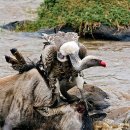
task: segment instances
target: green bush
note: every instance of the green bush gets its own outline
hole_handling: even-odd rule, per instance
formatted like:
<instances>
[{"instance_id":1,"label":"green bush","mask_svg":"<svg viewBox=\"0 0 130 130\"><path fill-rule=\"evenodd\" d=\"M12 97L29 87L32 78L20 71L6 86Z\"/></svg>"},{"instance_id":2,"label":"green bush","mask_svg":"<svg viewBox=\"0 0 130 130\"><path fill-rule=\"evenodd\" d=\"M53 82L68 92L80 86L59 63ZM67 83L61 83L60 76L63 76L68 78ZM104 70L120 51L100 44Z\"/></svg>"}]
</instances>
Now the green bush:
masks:
<instances>
[{"instance_id":1,"label":"green bush","mask_svg":"<svg viewBox=\"0 0 130 130\"><path fill-rule=\"evenodd\" d=\"M44 0L46 1L42 3L38 9L37 14L38 12L38 17L36 21L31 23L31 24L26 25L26 26L24 29L28 31L32 30L32 31L36 30L40 28L47 28L59 26L66 25L66 24L73 27L74 28L79 31L83 31L82 28L83 25L84 30L92 28L95 26L101 24L99 23L111 26L129 26L130 24L130 2L127 0L113 0L115 1L107 0Z\"/></svg>"}]
</instances>

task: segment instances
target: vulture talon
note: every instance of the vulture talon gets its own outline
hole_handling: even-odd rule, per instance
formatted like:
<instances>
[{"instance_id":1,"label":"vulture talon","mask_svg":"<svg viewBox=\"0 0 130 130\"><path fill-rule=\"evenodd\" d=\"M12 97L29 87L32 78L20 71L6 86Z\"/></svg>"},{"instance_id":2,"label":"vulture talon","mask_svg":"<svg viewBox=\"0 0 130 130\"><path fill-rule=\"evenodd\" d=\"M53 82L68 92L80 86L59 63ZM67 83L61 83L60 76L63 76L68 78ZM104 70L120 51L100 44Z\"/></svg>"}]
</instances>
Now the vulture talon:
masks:
<instances>
[{"instance_id":1,"label":"vulture talon","mask_svg":"<svg viewBox=\"0 0 130 130\"><path fill-rule=\"evenodd\" d=\"M76 96L74 95L70 95L69 99L67 99L68 103L70 103L70 104L76 101L77 101L81 100Z\"/></svg>"},{"instance_id":2,"label":"vulture talon","mask_svg":"<svg viewBox=\"0 0 130 130\"><path fill-rule=\"evenodd\" d=\"M54 95L53 96L53 97L51 101L49 106L47 107L51 108L55 108L63 105L65 105L68 103L64 100L66 99L63 99L63 98L58 95L60 94L56 94Z\"/></svg>"}]
</instances>

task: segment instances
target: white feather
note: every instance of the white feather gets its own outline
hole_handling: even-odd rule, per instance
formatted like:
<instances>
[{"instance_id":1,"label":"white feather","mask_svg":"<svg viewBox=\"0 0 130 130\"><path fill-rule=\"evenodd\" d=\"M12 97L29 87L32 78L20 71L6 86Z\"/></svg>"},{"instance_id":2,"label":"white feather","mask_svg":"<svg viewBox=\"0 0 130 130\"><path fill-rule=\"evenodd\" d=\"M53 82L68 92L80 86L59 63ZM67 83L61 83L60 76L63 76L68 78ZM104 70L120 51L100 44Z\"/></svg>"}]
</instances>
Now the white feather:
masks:
<instances>
[{"instance_id":1,"label":"white feather","mask_svg":"<svg viewBox=\"0 0 130 130\"><path fill-rule=\"evenodd\" d=\"M63 54L61 55L67 56L65 55L73 54L77 52L79 52L79 48L78 43L77 43L74 41L69 41L71 42L67 42L65 43L61 46L59 51L61 51L59 52Z\"/></svg>"}]
</instances>

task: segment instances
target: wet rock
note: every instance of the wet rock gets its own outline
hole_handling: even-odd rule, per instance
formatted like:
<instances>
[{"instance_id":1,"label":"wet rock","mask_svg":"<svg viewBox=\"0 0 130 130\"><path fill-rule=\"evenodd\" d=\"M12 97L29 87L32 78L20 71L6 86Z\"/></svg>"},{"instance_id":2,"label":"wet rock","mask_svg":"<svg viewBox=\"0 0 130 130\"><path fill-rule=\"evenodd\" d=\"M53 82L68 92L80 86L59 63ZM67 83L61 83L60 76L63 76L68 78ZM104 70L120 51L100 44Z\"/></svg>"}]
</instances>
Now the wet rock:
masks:
<instances>
[{"instance_id":1,"label":"wet rock","mask_svg":"<svg viewBox=\"0 0 130 130\"><path fill-rule=\"evenodd\" d=\"M101 26L93 30L92 29L92 34L88 32L86 32L85 37L88 38L100 39L104 40L108 40L123 41L130 41L130 27L121 29L119 29L115 27L110 27L105 25L101 25Z\"/></svg>"},{"instance_id":2,"label":"wet rock","mask_svg":"<svg viewBox=\"0 0 130 130\"><path fill-rule=\"evenodd\" d=\"M91 32L86 30L87 31L83 34L79 34L81 35L82 38L82 36L88 39L88 38L91 39L97 39L106 40L123 41L130 41L130 27L124 28L111 27L106 25L101 24L99 27L94 28ZM41 29L36 32L34 32L38 37L42 36L43 33L50 34L57 33L55 32L61 31L66 32L70 32L75 31L73 32L77 32L79 31L73 28L74 27L68 26L67 24L65 25L64 25L60 27L51 28L45 29ZM1 28L6 29L11 31L15 31L17 27L23 28L21 27L25 25L24 24L31 22L32 21L26 20L22 20L24 21L17 21L11 22L2 26L1 27Z\"/></svg>"},{"instance_id":3,"label":"wet rock","mask_svg":"<svg viewBox=\"0 0 130 130\"><path fill-rule=\"evenodd\" d=\"M20 27L20 28L31 21L27 20L24 20L22 21L17 21L11 22L2 26L0 26L1 28L6 29L12 31L14 31L18 28L16 27Z\"/></svg>"},{"instance_id":4,"label":"wet rock","mask_svg":"<svg viewBox=\"0 0 130 130\"><path fill-rule=\"evenodd\" d=\"M100 27L96 27L98 28L92 30L92 33L88 31L87 30L83 36L84 37L88 39L88 38L91 39L96 39L107 40L122 41L130 41L130 27L121 29L119 29L115 27L111 27L104 25L100 25ZM41 33L53 34L51 33L56 33L57 31L70 32L74 31L75 33L75 31L78 32L78 31L71 27L67 25L65 25L59 28L43 29L38 31L38 33L43 34Z\"/></svg>"},{"instance_id":5,"label":"wet rock","mask_svg":"<svg viewBox=\"0 0 130 130\"><path fill-rule=\"evenodd\" d=\"M120 122L125 122L130 123L130 107L125 107L121 106L123 107L119 107L111 110L107 112L107 116L108 118L116 121L117 122L122 123Z\"/></svg>"},{"instance_id":6,"label":"wet rock","mask_svg":"<svg viewBox=\"0 0 130 130\"><path fill-rule=\"evenodd\" d=\"M88 39L88 38L91 39L96 39L107 40L122 41L130 41L130 27L126 28L122 28L112 27L105 25L102 24L98 27L94 28L91 32L86 30L87 31L83 34L80 35L82 36ZM58 30L62 31L66 31L64 32L69 31L77 31L71 27L70 27L66 25L65 27L65 25Z\"/></svg>"}]
</instances>

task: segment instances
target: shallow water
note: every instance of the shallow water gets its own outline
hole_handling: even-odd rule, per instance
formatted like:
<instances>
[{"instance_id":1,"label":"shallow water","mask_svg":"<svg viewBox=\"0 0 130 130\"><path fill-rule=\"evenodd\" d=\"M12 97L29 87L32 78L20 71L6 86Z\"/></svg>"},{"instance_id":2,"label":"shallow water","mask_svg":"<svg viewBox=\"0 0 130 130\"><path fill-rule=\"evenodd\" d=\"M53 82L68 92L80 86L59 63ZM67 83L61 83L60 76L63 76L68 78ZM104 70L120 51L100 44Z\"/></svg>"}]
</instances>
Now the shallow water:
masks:
<instances>
[{"instance_id":1,"label":"shallow water","mask_svg":"<svg viewBox=\"0 0 130 130\"><path fill-rule=\"evenodd\" d=\"M105 68L98 67L96 68L92 68L84 71L84 77L87 82L87 83L92 84L101 88L108 93L110 97L109 97L108 101L111 103L111 107L110 107L105 111L109 112L108 115L111 119L115 119L117 121L123 120L129 112L129 117L130 115L130 53L130 42L124 42L102 41L87 41L81 40L86 46L88 49L88 55L94 55L98 56L102 59L107 62L107 67ZM35 37L34 38L30 37L24 35L24 33L19 33L11 32L3 30L0 30L0 77L7 76L7 75L17 73L5 62L4 55L10 55L10 54L9 50L14 47L16 47L25 57L29 57L30 59L39 58L40 55L42 50L43 44L42 45L43 40L39 38ZM11 22L17 20L34 19L36 16L35 11L40 2L40 0L21 0L23 1L17 0L0 0L0 24Z\"/></svg>"},{"instance_id":2,"label":"shallow water","mask_svg":"<svg viewBox=\"0 0 130 130\"><path fill-rule=\"evenodd\" d=\"M88 42L84 41L83 43L87 46L88 50L88 54L97 56L104 60L107 64L107 67L105 68L98 67L96 68L92 68L84 71L84 76L87 82L87 83L95 85L99 87L105 91L109 94L109 98L108 100L111 104L112 106L107 109L108 112L110 112L109 115L110 118L114 119L118 122L122 121L127 116L130 114L130 54L129 56L130 48L130 42L123 42L103 41L92 41Z\"/></svg>"},{"instance_id":3,"label":"shallow water","mask_svg":"<svg viewBox=\"0 0 130 130\"><path fill-rule=\"evenodd\" d=\"M0 23L4 24L5 23L17 21L22 20L26 20L26 19L28 20L36 18L36 9L39 5L41 1L44 1L42 0L0 0Z\"/></svg>"}]
</instances>

